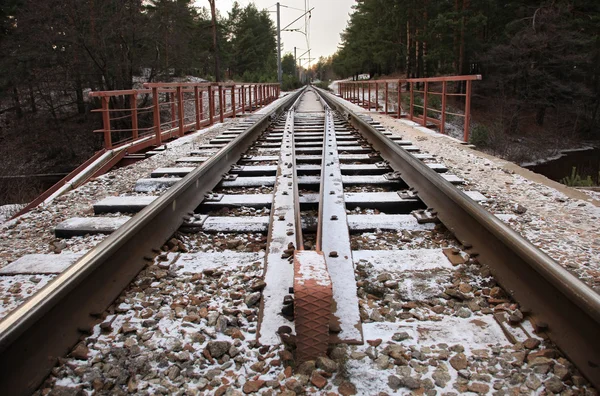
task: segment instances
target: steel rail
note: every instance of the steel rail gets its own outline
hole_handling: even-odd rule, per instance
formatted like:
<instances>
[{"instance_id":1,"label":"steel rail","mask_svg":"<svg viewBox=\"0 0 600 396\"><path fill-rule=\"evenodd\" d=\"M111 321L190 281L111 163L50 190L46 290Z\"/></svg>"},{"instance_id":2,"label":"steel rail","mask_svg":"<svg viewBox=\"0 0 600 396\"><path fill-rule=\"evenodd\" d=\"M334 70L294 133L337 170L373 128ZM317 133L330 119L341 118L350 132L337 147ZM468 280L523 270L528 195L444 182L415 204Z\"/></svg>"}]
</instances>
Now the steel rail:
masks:
<instances>
[{"instance_id":1,"label":"steel rail","mask_svg":"<svg viewBox=\"0 0 600 396\"><path fill-rule=\"evenodd\" d=\"M375 129L332 94L319 90L331 106L346 115L350 121L381 154L409 185L415 187L421 200L436 211L439 219L480 262L488 266L494 276L507 292L526 310L530 311L532 320L564 353L596 388L600 388L600 295L570 273L560 265L470 198L387 137Z\"/></svg>"},{"instance_id":2,"label":"steel rail","mask_svg":"<svg viewBox=\"0 0 600 396\"><path fill-rule=\"evenodd\" d=\"M0 387L4 394L17 395L29 394L35 391L49 373L59 357L65 356L79 340L82 335L89 334L106 309L149 262L144 258L153 256L153 250L162 245L179 227L187 216L194 211L203 199L204 195L220 182L222 176L241 156L269 125L273 114L280 112L290 105L303 91L299 91L290 95L202 165L189 174L129 221L6 317L0 323Z\"/></svg>"}]
</instances>

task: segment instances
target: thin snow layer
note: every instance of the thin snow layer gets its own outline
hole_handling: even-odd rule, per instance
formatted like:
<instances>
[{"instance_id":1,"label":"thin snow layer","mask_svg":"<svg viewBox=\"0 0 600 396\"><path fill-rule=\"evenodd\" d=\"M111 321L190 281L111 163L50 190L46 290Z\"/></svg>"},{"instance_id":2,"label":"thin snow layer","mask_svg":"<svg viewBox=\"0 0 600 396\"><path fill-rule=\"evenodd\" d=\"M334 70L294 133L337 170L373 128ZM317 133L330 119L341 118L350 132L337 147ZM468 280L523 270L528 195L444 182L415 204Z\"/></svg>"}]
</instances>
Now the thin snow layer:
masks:
<instances>
[{"instance_id":1,"label":"thin snow layer","mask_svg":"<svg viewBox=\"0 0 600 396\"><path fill-rule=\"evenodd\" d=\"M264 252L252 253L241 253L226 250L226 251L215 253L214 252L208 253L201 252L197 253L190 253L182 256L175 262L178 267L178 272L184 274L189 274L200 273L205 270L210 269L229 270L233 270L237 267L250 265L255 262L264 260ZM169 256L173 255L172 252Z\"/></svg>"},{"instance_id":2,"label":"thin snow layer","mask_svg":"<svg viewBox=\"0 0 600 396\"><path fill-rule=\"evenodd\" d=\"M439 321L422 321L395 323L385 322L363 323L363 332L366 340L382 339L382 347L390 342L394 333L407 332L410 338L401 343L406 347L415 346L419 348L437 345L444 343L448 345L460 344L465 348L465 354L469 355L471 351L479 349L488 349L490 345L510 347L510 344L504 335L501 328L494 320L492 315L485 315L469 320L446 316ZM360 360L349 360L346 365L348 377L352 379L357 388L358 394L377 394L381 392L389 393L388 376L397 373L393 370L377 370L368 357ZM452 379L443 390L450 391L455 391L450 384L456 380L456 372L449 370ZM420 379L431 378L434 371L432 369ZM412 394L408 389L400 389L398 394ZM359 349L359 351L368 349L368 343Z\"/></svg>"},{"instance_id":3,"label":"thin snow layer","mask_svg":"<svg viewBox=\"0 0 600 396\"><path fill-rule=\"evenodd\" d=\"M148 177L152 171L159 167L173 166L178 158L184 157L190 151L243 120L243 118L227 119L224 123L215 125L184 137L166 145L166 150L152 157L128 166L117 169L99 177L58 198L51 204L44 207L39 207L20 217L0 224L0 268L26 254L41 253L47 253L53 250L52 245L55 240L53 229L60 222L72 217L85 217L93 214L93 203L107 197L114 196L131 195L136 182L140 178ZM69 239L66 243L69 250L73 251L86 250L94 246L107 236L103 235Z\"/></svg>"},{"instance_id":4,"label":"thin snow layer","mask_svg":"<svg viewBox=\"0 0 600 396\"><path fill-rule=\"evenodd\" d=\"M503 219L516 231L594 289L600 292L600 203L581 192L556 183L507 161L478 152L440 134L432 135L426 134L395 119L383 115L372 114L373 119L380 122L395 135L417 142L424 151L435 156L437 161L443 161L453 173L466 180L465 190L478 190L489 199L481 204L493 213L514 214L514 219Z\"/></svg>"},{"instance_id":5,"label":"thin snow layer","mask_svg":"<svg viewBox=\"0 0 600 396\"><path fill-rule=\"evenodd\" d=\"M7 204L9 205L4 205L0 206L0 224L4 223L25 206L24 204Z\"/></svg>"},{"instance_id":6,"label":"thin snow layer","mask_svg":"<svg viewBox=\"0 0 600 396\"><path fill-rule=\"evenodd\" d=\"M280 326L289 326L294 329L294 323L289 321L281 315L282 303L294 281L294 267L288 262L292 255L283 253L296 245L297 236L295 232L297 227L294 206L294 188L289 182L293 177L294 168L289 166L289 158L292 158L294 113L292 110L287 116L285 127L282 136L281 149L279 155L277 176L275 182L275 191L272 206L272 221L269 228L268 250L264 274L266 285L263 291L262 317L259 326L259 342L266 345L274 345L279 343L277 332Z\"/></svg>"},{"instance_id":7,"label":"thin snow layer","mask_svg":"<svg viewBox=\"0 0 600 396\"><path fill-rule=\"evenodd\" d=\"M61 254L33 254L24 256L0 269L0 275L19 274L59 274L79 259L85 252L70 253L62 251Z\"/></svg>"},{"instance_id":8,"label":"thin snow layer","mask_svg":"<svg viewBox=\"0 0 600 396\"><path fill-rule=\"evenodd\" d=\"M295 282L302 284L313 279L318 286L331 286L331 280L323 256L314 251L301 251L296 253L295 259L299 264L296 279L295 277Z\"/></svg>"},{"instance_id":9,"label":"thin snow layer","mask_svg":"<svg viewBox=\"0 0 600 396\"><path fill-rule=\"evenodd\" d=\"M46 285L49 281L53 279L55 275L15 275L13 276L0 276L0 319L2 319L9 313L24 302L29 297Z\"/></svg>"},{"instance_id":10,"label":"thin snow layer","mask_svg":"<svg viewBox=\"0 0 600 396\"><path fill-rule=\"evenodd\" d=\"M371 250L353 251L353 257L355 262L363 260L368 262L373 265L374 269L378 271L421 271L442 268L451 268L451 264L441 249L418 249L416 250Z\"/></svg>"}]
</instances>

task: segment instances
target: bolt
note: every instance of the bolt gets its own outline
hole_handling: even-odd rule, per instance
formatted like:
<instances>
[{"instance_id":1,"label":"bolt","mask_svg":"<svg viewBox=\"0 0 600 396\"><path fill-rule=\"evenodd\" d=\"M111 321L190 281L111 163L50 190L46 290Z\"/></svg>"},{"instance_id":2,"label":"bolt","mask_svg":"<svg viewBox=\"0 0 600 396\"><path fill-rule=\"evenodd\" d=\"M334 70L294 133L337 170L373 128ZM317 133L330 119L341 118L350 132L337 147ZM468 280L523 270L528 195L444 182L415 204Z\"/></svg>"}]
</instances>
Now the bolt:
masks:
<instances>
[{"instance_id":1,"label":"bolt","mask_svg":"<svg viewBox=\"0 0 600 396\"><path fill-rule=\"evenodd\" d=\"M337 251L332 251L329 253L329 257L333 257L334 258L338 257L338 255Z\"/></svg>"},{"instance_id":2,"label":"bolt","mask_svg":"<svg viewBox=\"0 0 600 396\"><path fill-rule=\"evenodd\" d=\"M331 220L338 220L338 219L337 215L332 215L331 218Z\"/></svg>"}]
</instances>

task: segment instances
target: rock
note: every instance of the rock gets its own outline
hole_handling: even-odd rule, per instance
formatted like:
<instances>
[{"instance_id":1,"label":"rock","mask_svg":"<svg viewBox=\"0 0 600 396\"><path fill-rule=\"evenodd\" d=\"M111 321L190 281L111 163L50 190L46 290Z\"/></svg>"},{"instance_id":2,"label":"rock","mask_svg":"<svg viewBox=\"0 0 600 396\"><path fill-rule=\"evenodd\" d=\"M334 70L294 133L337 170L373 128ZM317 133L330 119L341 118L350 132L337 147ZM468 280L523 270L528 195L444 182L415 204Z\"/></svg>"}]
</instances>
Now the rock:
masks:
<instances>
[{"instance_id":1,"label":"rock","mask_svg":"<svg viewBox=\"0 0 600 396\"><path fill-rule=\"evenodd\" d=\"M563 381L568 378L569 374L569 371L567 367L561 364L555 364L553 370L554 374L562 381Z\"/></svg>"},{"instance_id":2,"label":"rock","mask_svg":"<svg viewBox=\"0 0 600 396\"><path fill-rule=\"evenodd\" d=\"M224 333L234 339L236 339L245 340L245 337L242 332L239 328L231 327L229 328L227 328Z\"/></svg>"},{"instance_id":3,"label":"rock","mask_svg":"<svg viewBox=\"0 0 600 396\"><path fill-rule=\"evenodd\" d=\"M211 341L207 343L207 348L211 356L218 359L228 352L231 346L231 343L227 341Z\"/></svg>"},{"instance_id":4,"label":"rock","mask_svg":"<svg viewBox=\"0 0 600 396\"><path fill-rule=\"evenodd\" d=\"M264 361L260 361L255 363L250 366L251 370L252 370L259 373L263 371L265 367L266 363Z\"/></svg>"},{"instance_id":5,"label":"rock","mask_svg":"<svg viewBox=\"0 0 600 396\"><path fill-rule=\"evenodd\" d=\"M381 354L376 360L375 358L375 363L378 369L383 370L387 369L389 366L389 360L388 356Z\"/></svg>"},{"instance_id":6,"label":"rock","mask_svg":"<svg viewBox=\"0 0 600 396\"><path fill-rule=\"evenodd\" d=\"M259 280L249 287L254 292L261 291L265 288L267 284L263 280Z\"/></svg>"},{"instance_id":7,"label":"rock","mask_svg":"<svg viewBox=\"0 0 600 396\"><path fill-rule=\"evenodd\" d=\"M377 339L373 340L367 340L367 343L372 346L376 347L378 346L382 343L382 339Z\"/></svg>"},{"instance_id":8,"label":"rock","mask_svg":"<svg viewBox=\"0 0 600 396\"><path fill-rule=\"evenodd\" d=\"M251 307L255 305L259 302L261 297L261 293L259 292L254 292L256 293L252 293L246 297L245 302L248 307Z\"/></svg>"},{"instance_id":9,"label":"rock","mask_svg":"<svg viewBox=\"0 0 600 396\"><path fill-rule=\"evenodd\" d=\"M388 385L391 389L395 391L402 387L402 382L399 377L398 377L394 375L390 375L388 378Z\"/></svg>"},{"instance_id":10,"label":"rock","mask_svg":"<svg viewBox=\"0 0 600 396\"><path fill-rule=\"evenodd\" d=\"M167 372L165 373L168 378L173 381L174 380L180 375L181 370L178 366L174 365L165 371Z\"/></svg>"},{"instance_id":11,"label":"rock","mask_svg":"<svg viewBox=\"0 0 600 396\"><path fill-rule=\"evenodd\" d=\"M554 376L552 377L546 381L544 383L545 388L550 392L557 394L563 391L564 390L564 386L562 382L559 378L558 378Z\"/></svg>"},{"instance_id":12,"label":"rock","mask_svg":"<svg viewBox=\"0 0 600 396\"><path fill-rule=\"evenodd\" d=\"M400 342L411 338L411 336L406 332L398 332L400 333L396 333L392 336L392 340L398 342Z\"/></svg>"},{"instance_id":13,"label":"rock","mask_svg":"<svg viewBox=\"0 0 600 396\"><path fill-rule=\"evenodd\" d=\"M415 378L411 377L405 377L401 379L405 387L412 390L419 389L421 386L421 381Z\"/></svg>"},{"instance_id":14,"label":"rock","mask_svg":"<svg viewBox=\"0 0 600 396\"><path fill-rule=\"evenodd\" d=\"M451 358L449 362L454 369L458 371L467 368L468 364L466 356L462 353L458 353Z\"/></svg>"},{"instance_id":15,"label":"rock","mask_svg":"<svg viewBox=\"0 0 600 396\"><path fill-rule=\"evenodd\" d=\"M538 339L534 338L528 338L523 344L524 347L530 350L536 349L540 344L542 342Z\"/></svg>"},{"instance_id":16,"label":"rock","mask_svg":"<svg viewBox=\"0 0 600 396\"><path fill-rule=\"evenodd\" d=\"M362 352L353 352L350 354L350 358L356 360L360 360L366 357L367 355L366 353Z\"/></svg>"},{"instance_id":17,"label":"rock","mask_svg":"<svg viewBox=\"0 0 600 396\"><path fill-rule=\"evenodd\" d=\"M260 380L255 380L253 381L248 381L244 384L243 388L243 392L247 394L251 393L258 392L258 390L264 386L265 382L266 381Z\"/></svg>"},{"instance_id":18,"label":"rock","mask_svg":"<svg viewBox=\"0 0 600 396\"><path fill-rule=\"evenodd\" d=\"M537 390L542 384L540 380L535 374L530 374L525 383L526 386L533 391Z\"/></svg>"},{"instance_id":19,"label":"rock","mask_svg":"<svg viewBox=\"0 0 600 396\"><path fill-rule=\"evenodd\" d=\"M208 385L209 381L205 378L202 378L202 377L198 379L197 385L197 389L202 390Z\"/></svg>"},{"instance_id":20,"label":"rock","mask_svg":"<svg viewBox=\"0 0 600 396\"><path fill-rule=\"evenodd\" d=\"M355 395L357 394L357 390L355 386L355 385L348 381L344 381L339 385L338 390L338 392L343 396L348 396Z\"/></svg>"},{"instance_id":21,"label":"rock","mask_svg":"<svg viewBox=\"0 0 600 396\"><path fill-rule=\"evenodd\" d=\"M518 309L509 315L509 322L512 324L518 324L523 321L524 317L522 312Z\"/></svg>"},{"instance_id":22,"label":"rock","mask_svg":"<svg viewBox=\"0 0 600 396\"><path fill-rule=\"evenodd\" d=\"M292 332L292 331L291 327L287 326L280 326L277 332L279 334L291 334Z\"/></svg>"},{"instance_id":23,"label":"rock","mask_svg":"<svg viewBox=\"0 0 600 396\"><path fill-rule=\"evenodd\" d=\"M294 392L296 392L296 394L304 393L304 386L297 380L293 378L289 378L285 383L286 388Z\"/></svg>"},{"instance_id":24,"label":"rock","mask_svg":"<svg viewBox=\"0 0 600 396\"><path fill-rule=\"evenodd\" d=\"M327 382L327 380L321 375L317 372L316 371L312 373L310 380L311 383L317 387L317 388L322 389L326 386Z\"/></svg>"},{"instance_id":25,"label":"rock","mask_svg":"<svg viewBox=\"0 0 600 396\"><path fill-rule=\"evenodd\" d=\"M463 318L467 318L471 317L472 314L470 310L465 307L461 307L456 313L457 316Z\"/></svg>"},{"instance_id":26,"label":"rock","mask_svg":"<svg viewBox=\"0 0 600 396\"><path fill-rule=\"evenodd\" d=\"M469 384L467 389L472 392L479 394L487 394L489 391L489 385L481 383L474 382Z\"/></svg>"},{"instance_id":27,"label":"rock","mask_svg":"<svg viewBox=\"0 0 600 396\"><path fill-rule=\"evenodd\" d=\"M124 334L128 334L131 333L136 332L137 328L129 322L125 322L122 326L121 328L121 332Z\"/></svg>"},{"instance_id":28,"label":"rock","mask_svg":"<svg viewBox=\"0 0 600 396\"><path fill-rule=\"evenodd\" d=\"M516 214L522 214L526 213L527 210L528 209L523 206L519 204L515 204L512 208L512 211Z\"/></svg>"},{"instance_id":29,"label":"rock","mask_svg":"<svg viewBox=\"0 0 600 396\"><path fill-rule=\"evenodd\" d=\"M336 371L337 371L338 367L337 363L334 361L326 357L318 357L316 361L316 367L326 372L327 373L332 373Z\"/></svg>"},{"instance_id":30,"label":"rock","mask_svg":"<svg viewBox=\"0 0 600 396\"><path fill-rule=\"evenodd\" d=\"M85 344L83 343L79 343L74 349L71 353L71 357L78 360L87 360L88 358L89 350Z\"/></svg>"},{"instance_id":31,"label":"rock","mask_svg":"<svg viewBox=\"0 0 600 396\"><path fill-rule=\"evenodd\" d=\"M297 367L296 372L297 374L308 375L310 376L315 369L315 361L311 360L304 362Z\"/></svg>"},{"instance_id":32,"label":"rock","mask_svg":"<svg viewBox=\"0 0 600 396\"><path fill-rule=\"evenodd\" d=\"M439 388L444 388L449 381L451 380L451 376L450 375L447 371L440 368L438 368L433 372L432 377L433 381L434 380L436 386L441 387Z\"/></svg>"}]
</instances>

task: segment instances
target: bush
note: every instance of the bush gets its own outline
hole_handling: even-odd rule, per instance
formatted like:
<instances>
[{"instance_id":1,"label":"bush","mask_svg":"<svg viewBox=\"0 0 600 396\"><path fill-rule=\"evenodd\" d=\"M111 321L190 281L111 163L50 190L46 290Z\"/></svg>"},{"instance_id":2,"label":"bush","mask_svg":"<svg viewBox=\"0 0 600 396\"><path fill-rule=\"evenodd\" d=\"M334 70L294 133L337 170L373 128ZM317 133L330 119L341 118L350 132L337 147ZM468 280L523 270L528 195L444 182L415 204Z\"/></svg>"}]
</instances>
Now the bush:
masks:
<instances>
[{"instance_id":1,"label":"bush","mask_svg":"<svg viewBox=\"0 0 600 396\"><path fill-rule=\"evenodd\" d=\"M595 185L590 175L586 179L582 179L578 173L576 167L573 167L572 170L571 175L564 178L560 180L561 183L571 187L589 187Z\"/></svg>"},{"instance_id":2,"label":"bush","mask_svg":"<svg viewBox=\"0 0 600 396\"><path fill-rule=\"evenodd\" d=\"M471 128L469 140L470 143L478 147L487 147L490 142L490 135L489 131L487 127L483 125L476 125Z\"/></svg>"},{"instance_id":3,"label":"bush","mask_svg":"<svg viewBox=\"0 0 600 396\"><path fill-rule=\"evenodd\" d=\"M291 91L299 88L303 85L296 77L289 75L283 75L283 78L281 88L282 91Z\"/></svg>"},{"instance_id":4,"label":"bush","mask_svg":"<svg viewBox=\"0 0 600 396\"><path fill-rule=\"evenodd\" d=\"M329 88L330 82L319 81L319 82L311 84L318 88L320 88L329 91L333 91Z\"/></svg>"}]
</instances>

